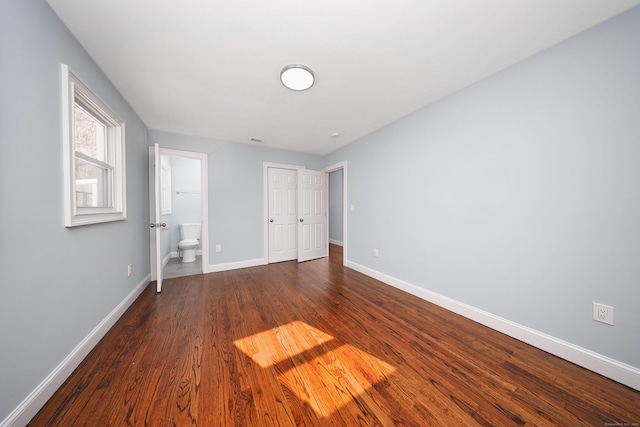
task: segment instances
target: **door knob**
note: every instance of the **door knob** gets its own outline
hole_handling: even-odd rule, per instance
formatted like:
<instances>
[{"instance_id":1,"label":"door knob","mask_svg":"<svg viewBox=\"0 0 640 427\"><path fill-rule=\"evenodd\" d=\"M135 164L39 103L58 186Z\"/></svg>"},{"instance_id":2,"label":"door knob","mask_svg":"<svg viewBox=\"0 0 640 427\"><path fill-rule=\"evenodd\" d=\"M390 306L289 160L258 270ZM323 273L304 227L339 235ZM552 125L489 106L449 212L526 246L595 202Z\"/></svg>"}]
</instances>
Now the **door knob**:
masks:
<instances>
[{"instance_id":1,"label":"door knob","mask_svg":"<svg viewBox=\"0 0 640 427\"><path fill-rule=\"evenodd\" d=\"M150 228L155 228L156 224L155 223L151 223L150 226Z\"/></svg>"},{"instance_id":2,"label":"door knob","mask_svg":"<svg viewBox=\"0 0 640 427\"><path fill-rule=\"evenodd\" d=\"M161 226L163 228L167 227L166 226L166 223L162 223Z\"/></svg>"},{"instance_id":3,"label":"door knob","mask_svg":"<svg viewBox=\"0 0 640 427\"><path fill-rule=\"evenodd\" d=\"M303 218L302 218L298 221L302 223L304 220Z\"/></svg>"},{"instance_id":4,"label":"door knob","mask_svg":"<svg viewBox=\"0 0 640 427\"><path fill-rule=\"evenodd\" d=\"M269 222L272 223L275 221L272 219L270 219Z\"/></svg>"}]
</instances>

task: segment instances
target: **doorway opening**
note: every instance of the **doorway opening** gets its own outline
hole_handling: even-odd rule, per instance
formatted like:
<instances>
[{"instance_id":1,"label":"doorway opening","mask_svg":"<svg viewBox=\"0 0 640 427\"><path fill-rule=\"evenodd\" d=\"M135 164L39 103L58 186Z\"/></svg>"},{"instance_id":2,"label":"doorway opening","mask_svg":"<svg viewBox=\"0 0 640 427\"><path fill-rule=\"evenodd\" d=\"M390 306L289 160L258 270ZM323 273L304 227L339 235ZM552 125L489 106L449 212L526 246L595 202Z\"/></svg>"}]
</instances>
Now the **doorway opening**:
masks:
<instances>
[{"instance_id":1,"label":"doorway opening","mask_svg":"<svg viewBox=\"0 0 640 427\"><path fill-rule=\"evenodd\" d=\"M328 240L331 245L339 246L342 250L330 251L330 252L342 257L342 264L347 266L347 226L348 214L347 205L348 201L347 194L347 160L322 169L329 175L329 228L328 226L329 235Z\"/></svg>"},{"instance_id":2,"label":"doorway opening","mask_svg":"<svg viewBox=\"0 0 640 427\"><path fill-rule=\"evenodd\" d=\"M161 228L159 245L151 244L152 279L180 277L208 272L208 199L207 154L201 153L159 148L159 163L161 168L160 183ZM154 183L149 186L155 188L155 176L150 170L150 181ZM195 239L198 243L189 245L185 243L188 236L190 242ZM155 203L151 210L155 212ZM161 259L159 264L154 260ZM160 248L159 255L156 248Z\"/></svg>"}]
</instances>

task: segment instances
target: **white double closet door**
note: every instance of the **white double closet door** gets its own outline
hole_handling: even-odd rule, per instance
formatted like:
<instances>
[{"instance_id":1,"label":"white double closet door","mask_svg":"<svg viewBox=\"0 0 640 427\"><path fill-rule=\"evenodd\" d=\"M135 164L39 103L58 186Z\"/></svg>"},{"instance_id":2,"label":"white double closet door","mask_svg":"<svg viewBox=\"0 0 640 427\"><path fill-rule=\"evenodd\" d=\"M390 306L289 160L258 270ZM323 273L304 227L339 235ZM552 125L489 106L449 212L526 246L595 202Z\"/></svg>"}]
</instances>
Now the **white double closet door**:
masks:
<instances>
[{"instance_id":1,"label":"white double closet door","mask_svg":"<svg viewBox=\"0 0 640 427\"><path fill-rule=\"evenodd\" d=\"M328 218L327 214L328 194L328 175L324 172L301 169L285 169L269 167L267 172L268 178L268 217L269 259L270 263L297 259L300 262L328 256Z\"/></svg>"}]
</instances>

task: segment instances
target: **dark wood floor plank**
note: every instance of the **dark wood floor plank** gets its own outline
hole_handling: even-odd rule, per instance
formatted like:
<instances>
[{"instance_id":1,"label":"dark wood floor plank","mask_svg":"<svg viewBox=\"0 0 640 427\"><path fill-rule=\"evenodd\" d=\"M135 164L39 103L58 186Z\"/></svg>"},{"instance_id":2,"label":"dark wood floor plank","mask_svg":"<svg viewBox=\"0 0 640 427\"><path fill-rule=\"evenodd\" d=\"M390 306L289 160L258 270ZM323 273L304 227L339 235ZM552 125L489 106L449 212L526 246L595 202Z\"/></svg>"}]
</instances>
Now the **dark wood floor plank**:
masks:
<instances>
[{"instance_id":1,"label":"dark wood floor plank","mask_svg":"<svg viewBox=\"0 0 640 427\"><path fill-rule=\"evenodd\" d=\"M29 424L35 426L103 425L252 426L400 425L409 426L485 426L548 425L587 426L640 422L640 393L342 266L342 250L332 245L332 257L303 263L287 262L232 271L166 280L161 294L156 294L154 283L149 286Z\"/></svg>"}]
</instances>

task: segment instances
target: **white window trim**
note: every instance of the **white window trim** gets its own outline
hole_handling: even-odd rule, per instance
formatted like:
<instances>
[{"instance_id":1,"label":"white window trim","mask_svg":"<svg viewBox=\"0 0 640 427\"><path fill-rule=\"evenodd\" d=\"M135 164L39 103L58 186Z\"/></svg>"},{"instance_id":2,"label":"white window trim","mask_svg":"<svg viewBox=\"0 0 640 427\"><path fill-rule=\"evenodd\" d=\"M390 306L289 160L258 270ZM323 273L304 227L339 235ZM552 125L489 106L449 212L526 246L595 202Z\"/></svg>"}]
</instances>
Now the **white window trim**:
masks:
<instances>
[{"instance_id":1,"label":"white window trim","mask_svg":"<svg viewBox=\"0 0 640 427\"><path fill-rule=\"evenodd\" d=\"M125 122L112 110L92 91L78 77L66 64L62 64L62 127L65 219L65 226L70 227L122 220L126 219ZM75 188L75 160L73 107L76 99L79 99L97 113L109 126L108 131L114 142L114 170L112 187L113 195L113 208L80 208L76 207Z\"/></svg>"}]
</instances>

